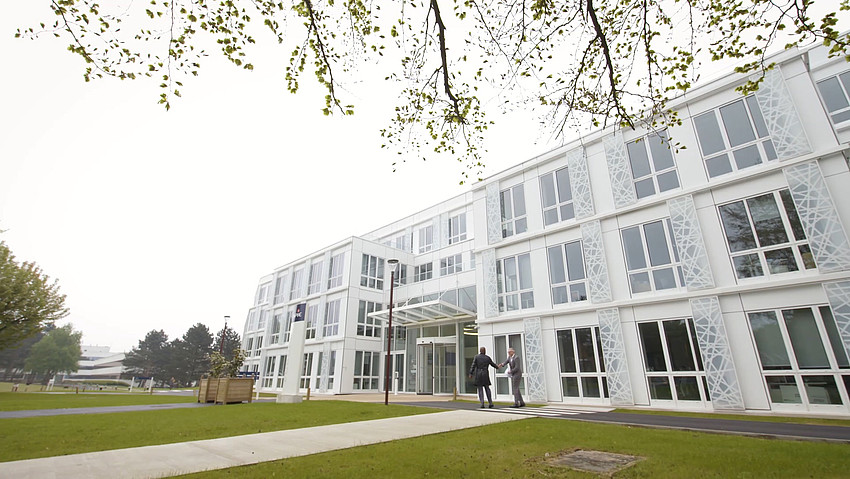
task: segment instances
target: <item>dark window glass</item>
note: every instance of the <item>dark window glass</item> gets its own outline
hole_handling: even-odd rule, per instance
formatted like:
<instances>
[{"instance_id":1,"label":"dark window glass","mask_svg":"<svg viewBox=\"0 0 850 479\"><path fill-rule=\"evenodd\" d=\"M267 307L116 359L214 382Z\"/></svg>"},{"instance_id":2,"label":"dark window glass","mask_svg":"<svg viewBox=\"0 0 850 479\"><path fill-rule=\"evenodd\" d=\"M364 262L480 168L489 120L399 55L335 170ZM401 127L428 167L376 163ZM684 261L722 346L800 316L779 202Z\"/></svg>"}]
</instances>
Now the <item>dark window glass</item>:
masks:
<instances>
[{"instance_id":1,"label":"dark window glass","mask_svg":"<svg viewBox=\"0 0 850 479\"><path fill-rule=\"evenodd\" d=\"M725 149L724 141L714 111L697 116L694 121L703 156L709 156Z\"/></svg>"},{"instance_id":2,"label":"dark window glass","mask_svg":"<svg viewBox=\"0 0 850 479\"><path fill-rule=\"evenodd\" d=\"M743 100L739 100L723 107L719 109L730 144L733 147L738 146L756 139L745 108Z\"/></svg>"},{"instance_id":3,"label":"dark window glass","mask_svg":"<svg viewBox=\"0 0 850 479\"><path fill-rule=\"evenodd\" d=\"M694 371L695 369L692 350L690 346L690 342L685 320L673 320L662 322L666 338L668 352L670 357L671 367L672 371Z\"/></svg>"},{"instance_id":4,"label":"dark window glass","mask_svg":"<svg viewBox=\"0 0 850 479\"><path fill-rule=\"evenodd\" d=\"M695 376L685 376L683 377L674 377L674 382L676 390L677 400L694 400L698 401L701 399L697 379Z\"/></svg>"},{"instance_id":5,"label":"dark window glass","mask_svg":"<svg viewBox=\"0 0 850 479\"><path fill-rule=\"evenodd\" d=\"M562 373L572 373L576 372L576 365L573 344L572 334L570 330L559 330L557 334L558 347L560 363L560 369Z\"/></svg>"},{"instance_id":6,"label":"dark window glass","mask_svg":"<svg viewBox=\"0 0 850 479\"><path fill-rule=\"evenodd\" d=\"M650 391L650 395L652 399L663 400L672 400L673 398L668 377L649 377L648 380Z\"/></svg>"},{"instance_id":7,"label":"dark window glass","mask_svg":"<svg viewBox=\"0 0 850 479\"><path fill-rule=\"evenodd\" d=\"M604 352L603 351L601 341L600 331L598 327L595 327L594 330L595 330L597 351L600 356L599 360L600 368L600 372L605 372ZM606 395L607 398L607 392Z\"/></svg>"},{"instance_id":8,"label":"dark window glass","mask_svg":"<svg viewBox=\"0 0 850 479\"><path fill-rule=\"evenodd\" d=\"M827 306L821 306L819 309L829 340L833 352L840 368L846 368L850 367L850 362L848 362L848 357L835 322L831 309Z\"/></svg>"},{"instance_id":9,"label":"dark window glass","mask_svg":"<svg viewBox=\"0 0 850 479\"><path fill-rule=\"evenodd\" d=\"M769 246L788 242L788 238L773 194L767 194L756 197L747 200L760 246Z\"/></svg>"},{"instance_id":10,"label":"dark window glass","mask_svg":"<svg viewBox=\"0 0 850 479\"><path fill-rule=\"evenodd\" d=\"M646 263L641 235L639 227L632 227L623 230L622 234L624 246L626 254L626 258L629 270L641 269L646 267Z\"/></svg>"},{"instance_id":11,"label":"dark window glass","mask_svg":"<svg viewBox=\"0 0 850 479\"><path fill-rule=\"evenodd\" d=\"M662 132L657 135L650 135L647 140L652 156L652 160L656 171L661 171L665 169L673 167L674 163L670 146L667 140L666 133Z\"/></svg>"},{"instance_id":12,"label":"dark window glass","mask_svg":"<svg viewBox=\"0 0 850 479\"><path fill-rule=\"evenodd\" d=\"M812 308L800 308L802 309L783 310L782 313L799 368L804 369L825 369L830 367L821 336L818 331Z\"/></svg>"},{"instance_id":13,"label":"dark window glass","mask_svg":"<svg viewBox=\"0 0 850 479\"><path fill-rule=\"evenodd\" d=\"M641 323L638 325L643 347L645 364L647 371L667 371L666 361L665 361L661 339L657 323L653 322Z\"/></svg>"},{"instance_id":14,"label":"dark window glass","mask_svg":"<svg viewBox=\"0 0 850 479\"><path fill-rule=\"evenodd\" d=\"M593 339L590 328L575 329L576 343L578 353L580 372L597 372Z\"/></svg>"},{"instance_id":15,"label":"dark window glass","mask_svg":"<svg viewBox=\"0 0 850 479\"><path fill-rule=\"evenodd\" d=\"M791 195L789 190L786 189L779 191L786 214L787 214L792 231L796 240L805 240L806 236Z\"/></svg>"},{"instance_id":16,"label":"dark window glass","mask_svg":"<svg viewBox=\"0 0 850 479\"><path fill-rule=\"evenodd\" d=\"M834 77L821 81L817 85L826 106L829 112L831 113L849 106L848 99L842 90L838 77Z\"/></svg>"},{"instance_id":17,"label":"dark window glass","mask_svg":"<svg viewBox=\"0 0 850 479\"><path fill-rule=\"evenodd\" d=\"M559 202L568 201L572 199L571 186L568 172L568 168L562 168L556 172L558 190L559 198Z\"/></svg>"},{"instance_id":18,"label":"dark window glass","mask_svg":"<svg viewBox=\"0 0 850 479\"><path fill-rule=\"evenodd\" d=\"M793 403L798 404L802 402L801 396L798 389L794 376L771 376L765 378L771 402L776 403Z\"/></svg>"},{"instance_id":19,"label":"dark window glass","mask_svg":"<svg viewBox=\"0 0 850 479\"><path fill-rule=\"evenodd\" d=\"M548 249L548 253L550 276L550 282L553 284L565 283L566 277L560 246L554 246L549 248Z\"/></svg>"},{"instance_id":20,"label":"dark window glass","mask_svg":"<svg viewBox=\"0 0 850 479\"><path fill-rule=\"evenodd\" d=\"M595 377L582 377L581 379L583 392L585 397L592 397L596 398L600 397L600 392L598 378L594 376Z\"/></svg>"},{"instance_id":21,"label":"dark window glass","mask_svg":"<svg viewBox=\"0 0 850 479\"><path fill-rule=\"evenodd\" d=\"M706 160L706 166L710 177L715 177L732 172L732 168L727 154L723 154Z\"/></svg>"},{"instance_id":22,"label":"dark window glass","mask_svg":"<svg viewBox=\"0 0 850 479\"><path fill-rule=\"evenodd\" d=\"M651 174L651 171L645 143L642 139L627 143L627 149L629 157L633 178L637 179Z\"/></svg>"},{"instance_id":23,"label":"dark window glass","mask_svg":"<svg viewBox=\"0 0 850 479\"><path fill-rule=\"evenodd\" d=\"M585 275L582 252L581 243L577 241L576 242L572 242L565 245L565 249L567 258L567 265L569 280L574 281L584 279Z\"/></svg>"},{"instance_id":24,"label":"dark window glass","mask_svg":"<svg viewBox=\"0 0 850 479\"><path fill-rule=\"evenodd\" d=\"M695 354L697 362L697 370L703 371L703 364L701 356L701 353L695 330L695 326L692 318L687 319L688 327L691 338L691 342L695 350ZM705 389L707 390L707 386Z\"/></svg>"},{"instance_id":25,"label":"dark window glass","mask_svg":"<svg viewBox=\"0 0 850 479\"><path fill-rule=\"evenodd\" d=\"M575 377L562 377L562 384L563 392L564 396L569 397L579 397L578 379Z\"/></svg>"},{"instance_id":26,"label":"dark window glass","mask_svg":"<svg viewBox=\"0 0 850 479\"><path fill-rule=\"evenodd\" d=\"M735 252L756 248L756 243L744 203L740 201L731 204L720 206L719 209L730 250L734 253Z\"/></svg>"},{"instance_id":27,"label":"dark window glass","mask_svg":"<svg viewBox=\"0 0 850 479\"><path fill-rule=\"evenodd\" d=\"M765 312L751 313L748 315L763 369L768 370L791 369L791 365L776 316L775 312L769 311Z\"/></svg>"},{"instance_id":28,"label":"dark window glass","mask_svg":"<svg viewBox=\"0 0 850 479\"><path fill-rule=\"evenodd\" d=\"M749 96L745 99L753 120L754 126L755 124L757 134L760 138L768 136L767 128L759 107L755 96Z\"/></svg>"},{"instance_id":29,"label":"dark window glass","mask_svg":"<svg viewBox=\"0 0 850 479\"><path fill-rule=\"evenodd\" d=\"M835 404L840 405L842 402L834 377L830 375L821 375L817 376L803 376L802 378L808 399L810 404Z\"/></svg>"},{"instance_id":30,"label":"dark window glass","mask_svg":"<svg viewBox=\"0 0 850 479\"><path fill-rule=\"evenodd\" d=\"M644 231L651 264L653 266L665 265L671 263L670 252L668 246L663 224L660 220L656 222L649 223L644 226Z\"/></svg>"}]
</instances>

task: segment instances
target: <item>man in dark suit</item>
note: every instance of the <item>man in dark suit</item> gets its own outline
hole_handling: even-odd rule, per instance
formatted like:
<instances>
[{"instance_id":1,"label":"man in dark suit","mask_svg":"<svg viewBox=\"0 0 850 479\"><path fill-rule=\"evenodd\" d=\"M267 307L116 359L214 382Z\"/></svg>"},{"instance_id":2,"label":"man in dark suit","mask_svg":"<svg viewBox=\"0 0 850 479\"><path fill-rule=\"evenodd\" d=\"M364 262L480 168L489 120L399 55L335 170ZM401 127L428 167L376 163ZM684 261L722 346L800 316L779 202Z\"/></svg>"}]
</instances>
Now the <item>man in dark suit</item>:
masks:
<instances>
[{"instance_id":1,"label":"man in dark suit","mask_svg":"<svg viewBox=\"0 0 850 479\"><path fill-rule=\"evenodd\" d=\"M508 359L497 367L500 368L508 364L508 376L511 381L515 404L511 408L525 407L525 404L520 392L520 385L522 377L522 370L521 359L516 354L514 348L510 347L508 351Z\"/></svg>"},{"instance_id":2,"label":"man in dark suit","mask_svg":"<svg viewBox=\"0 0 850 479\"><path fill-rule=\"evenodd\" d=\"M477 387L479 399L481 404L480 408L485 408L484 397L486 391L486 397L490 408L494 407L492 400L490 387L491 383L489 373L489 367L491 366L495 368L499 368L487 354L485 347L481 347L479 354L474 357L469 373L470 376L473 380L473 384Z\"/></svg>"}]
</instances>

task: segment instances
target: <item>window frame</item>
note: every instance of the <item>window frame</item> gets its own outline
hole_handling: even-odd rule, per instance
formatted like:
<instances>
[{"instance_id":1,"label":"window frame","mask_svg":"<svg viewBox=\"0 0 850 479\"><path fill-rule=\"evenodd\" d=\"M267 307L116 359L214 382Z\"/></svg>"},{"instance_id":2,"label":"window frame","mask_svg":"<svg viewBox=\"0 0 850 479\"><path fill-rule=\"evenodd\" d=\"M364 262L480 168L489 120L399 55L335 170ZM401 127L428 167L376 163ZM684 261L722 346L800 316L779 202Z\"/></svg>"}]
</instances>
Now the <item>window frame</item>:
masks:
<instances>
[{"instance_id":1,"label":"window frame","mask_svg":"<svg viewBox=\"0 0 850 479\"><path fill-rule=\"evenodd\" d=\"M816 82L816 87L824 109L829 117L833 126L845 126L850 119L850 69L825 78ZM835 80L839 88L839 90L843 95L844 105L834 110L829 110L830 106L827 103L827 98L821 86L831 80Z\"/></svg>"},{"instance_id":2,"label":"window frame","mask_svg":"<svg viewBox=\"0 0 850 479\"><path fill-rule=\"evenodd\" d=\"M462 272L463 268L462 253L457 254L448 256L440 259L440 276L445 276Z\"/></svg>"},{"instance_id":3,"label":"window frame","mask_svg":"<svg viewBox=\"0 0 850 479\"><path fill-rule=\"evenodd\" d=\"M676 159L665 130L656 133L652 133L626 143L626 149L630 173L633 180L633 186L637 200L654 196L673 190L682 188L678 172ZM669 160L672 165L661 169L657 169L660 158L656 158L657 153L655 146L652 142L656 137L662 148L665 144L670 156ZM639 147L643 150L649 172L638 175L638 159L632 155ZM676 186L670 187L662 190L659 177L675 177ZM639 184L651 184L654 192L647 194L642 192Z\"/></svg>"},{"instance_id":4,"label":"window frame","mask_svg":"<svg viewBox=\"0 0 850 479\"><path fill-rule=\"evenodd\" d=\"M528 230L527 208L524 191L524 185L521 183L501 191L500 194L500 204L501 226L502 238L506 238L516 235L524 233Z\"/></svg>"},{"instance_id":5,"label":"window frame","mask_svg":"<svg viewBox=\"0 0 850 479\"><path fill-rule=\"evenodd\" d=\"M698 342L693 317L681 318L663 319L637 322L635 325L639 342L647 390L651 402L671 401L675 403L698 404L706 405L710 402L710 398L702 355ZM674 359L671 353L671 340L665 324L683 321L690 352L690 360L693 366L691 369L674 369ZM664 370L651 370L649 358L647 356L647 344L643 326L655 325L653 329L658 335L657 337L660 342L662 358L664 362ZM695 378L699 399L682 398L677 380L685 378ZM670 398L654 397L653 378L666 380L666 384L669 389Z\"/></svg>"},{"instance_id":6,"label":"window frame","mask_svg":"<svg viewBox=\"0 0 850 479\"><path fill-rule=\"evenodd\" d=\"M620 237L625 263L628 282L632 296L650 294L663 291L678 291L686 287L681 261L669 216L660 219L626 227L620 230ZM664 232L666 252L669 262L652 265L652 258L645 227L661 223ZM630 247L633 243L626 240L625 233L636 228L640 231L641 248L643 255L643 267L632 267L629 252ZM657 285L660 277L657 273L667 269L672 269L675 287L666 287L660 289ZM635 291L633 277L646 274L649 286L648 290Z\"/></svg>"},{"instance_id":7,"label":"window frame","mask_svg":"<svg viewBox=\"0 0 850 479\"><path fill-rule=\"evenodd\" d=\"M463 212L448 218L448 243L449 245L458 243L467 240L467 229L466 212Z\"/></svg>"},{"instance_id":8,"label":"window frame","mask_svg":"<svg viewBox=\"0 0 850 479\"><path fill-rule=\"evenodd\" d=\"M434 247L434 236L433 232L434 230L433 225L426 225L418 228L418 250L419 254L426 253L432 251Z\"/></svg>"},{"instance_id":9,"label":"window frame","mask_svg":"<svg viewBox=\"0 0 850 479\"><path fill-rule=\"evenodd\" d=\"M575 212L573 188L569 176L569 167L564 167L539 176L541 196L541 200L544 228L551 225L564 221L575 219ZM553 195L551 201L547 201L547 195ZM566 188L562 187L562 181L566 181ZM561 198L568 193L569 198Z\"/></svg>"},{"instance_id":10,"label":"window frame","mask_svg":"<svg viewBox=\"0 0 850 479\"><path fill-rule=\"evenodd\" d=\"M532 279L530 253L524 253L516 255L498 259L496 263L497 289L499 312L519 311L534 308L534 304L533 283ZM512 262L514 264L513 268L516 272L516 289L508 289L511 285L506 276L509 271L508 265ZM521 264L522 258L527 258L527 268L525 268ZM528 277L525 279L523 271L524 269L528 270ZM510 307L513 303L517 307Z\"/></svg>"},{"instance_id":11,"label":"window frame","mask_svg":"<svg viewBox=\"0 0 850 479\"><path fill-rule=\"evenodd\" d=\"M549 270L549 280L553 305L558 305L581 302L589 300L589 295L587 287L587 275L586 262L584 258L583 245L581 238L560 244L547 247L547 262ZM568 252L568 246L578 244L579 252L579 257L581 261L581 271L582 277L574 280L570 278L570 258L572 257ZM560 269L563 273L565 280L556 282L555 276L556 272L553 266L553 255L556 251L558 255L557 258L560 262ZM584 291L584 296L577 299L573 299L574 293L579 293L582 288ZM561 295L555 291L560 290L562 287L565 293ZM566 301L559 301L559 297L566 297Z\"/></svg>"},{"instance_id":12,"label":"window frame","mask_svg":"<svg viewBox=\"0 0 850 479\"><path fill-rule=\"evenodd\" d=\"M770 133L767 129L762 112L758 106L754 94L735 100L697 115L693 116L692 122L700 152L707 175L711 179L777 160L777 156ZM729 128L724 121L722 112L723 108L731 108L738 103L742 104L747 117L747 122L754 139L743 142L733 146L729 137ZM742 154L753 146L757 146L759 161L752 164L740 166L734 155L737 151ZM720 133L719 138L723 144L721 149L705 153L711 139L706 135ZM716 127L716 131L700 130L698 123L710 117L713 121L713 126L709 126L709 130ZM719 164L723 156L729 168L723 168L714 173L709 163ZM753 111L757 111L757 116L753 115ZM732 128L733 132L741 129Z\"/></svg>"},{"instance_id":13,"label":"window frame","mask_svg":"<svg viewBox=\"0 0 850 479\"><path fill-rule=\"evenodd\" d=\"M429 280L433 278L433 262L429 262L414 266L414 272L413 283Z\"/></svg>"},{"instance_id":14,"label":"window frame","mask_svg":"<svg viewBox=\"0 0 850 479\"><path fill-rule=\"evenodd\" d=\"M327 289L329 290L343 285L346 251L331 256L329 264L328 274Z\"/></svg>"},{"instance_id":15,"label":"window frame","mask_svg":"<svg viewBox=\"0 0 850 479\"><path fill-rule=\"evenodd\" d=\"M307 295L317 294L317 293L321 292L322 280L322 270L323 262L322 260L311 263L308 276Z\"/></svg>"},{"instance_id":16,"label":"window frame","mask_svg":"<svg viewBox=\"0 0 850 479\"><path fill-rule=\"evenodd\" d=\"M363 253L362 256L361 267L360 286L383 291L384 275L384 259L376 256Z\"/></svg>"},{"instance_id":17,"label":"window frame","mask_svg":"<svg viewBox=\"0 0 850 479\"><path fill-rule=\"evenodd\" d=\"M610 396L607 383L607 373L605 366L599 327L594 325L571 328L557 329L555 333L556 350L558 357L561 396L565 401L576 400L583 402L605 402L610 400ZM578 346L578 331L588 330L591 336L594 358L594 371L582 369L582 361L581 352ZM562 337L569 337L570 343L572 364L575 370L570 372L569 364L563 364L567 352L562 350ZM588 394L594 378L599 396ZM569 395L567 391L569 382L574 384L577 395Z\"/></svg>"},{"instance_id":18,"label":"window frame","mask_svg":"<svg viewBox=\"0 0 850 479\"><path fill-rule=\"evenodd\" d=\"M817 264L812 252L809 240L802 225L795 205L788 189L784 188L717 205L718 218L726 240L726 249L729 255L731 266L738 282L756 279L767 279L773 276L794 273L804 273L810 270L817 271ZM749 200L772 196L774 206L779 215L786 241L781 243L774 243L763 246ZM755 242L756 246L734 251L732 245L733 239L729 235L729 226L724 216L724 209L739 203L742 205L746 214L746 220L749 227L749 239ZM771 261L767 258L768 253L781 251L791 249L794 261L795 270L773 272ZM753 268L752 258L755 254L759 258L758 268L761 273L748 276L740 276L746 270L738 268ZM740 258L744 261L750 258L747 264L736 262L736 258ZM792 218L788 208L793 209L793 213L796 220ZM762 224L767 220L761 219Z\"/></svg>"},{"instance_id":19,"label":"window frame","mask_svg":"<svg viewBox=\"0 0 850 479\"><path fill-rule=\"evenodd\" d=\"M369 314L383 309L384 304L360 299L358 305L358 314L356 326L356 336L364 337L381 338L382 321L369 316Z\"/></svg>"}]
</instances>

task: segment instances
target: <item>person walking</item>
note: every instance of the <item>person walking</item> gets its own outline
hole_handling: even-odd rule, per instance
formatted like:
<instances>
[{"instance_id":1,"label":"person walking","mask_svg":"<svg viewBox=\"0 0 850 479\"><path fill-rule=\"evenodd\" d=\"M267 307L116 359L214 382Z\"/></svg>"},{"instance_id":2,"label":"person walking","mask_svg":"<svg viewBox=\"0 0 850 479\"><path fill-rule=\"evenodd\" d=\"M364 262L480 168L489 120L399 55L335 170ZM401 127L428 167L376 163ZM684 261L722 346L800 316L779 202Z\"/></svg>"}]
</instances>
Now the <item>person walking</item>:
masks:
<instances>
[{"instance_id":1,"label":"person walking","mask_svg":"<svg viewBox=\"0 0 850 479\"><path fill-rule=\"evenodd\" d=\"M490 408L494 407L492 400L490 387L491 383L489 373L489 367L499 368L488 355L486 355L486 347L480 347L479 354L475 356L469 371L469 375L477 389L479 399L481 404L480 408L485 408L484 397L485 393Z\"/></svg>"},{"instance_id":2,"label":"person walking","mask_svg":"<svg viewBox=\"0 0 850 479\"><path fill-rule=\"evenodd\" d=\"M512 408L524 407L525 404L520 392L520 385L522 377L522 370L521 359L516 354L514 348L510 347L508 351L508 358L497 367L501 368L508 364L508 375L511 382L514 396L514 404Z\"/></svg>"}]
</instances>

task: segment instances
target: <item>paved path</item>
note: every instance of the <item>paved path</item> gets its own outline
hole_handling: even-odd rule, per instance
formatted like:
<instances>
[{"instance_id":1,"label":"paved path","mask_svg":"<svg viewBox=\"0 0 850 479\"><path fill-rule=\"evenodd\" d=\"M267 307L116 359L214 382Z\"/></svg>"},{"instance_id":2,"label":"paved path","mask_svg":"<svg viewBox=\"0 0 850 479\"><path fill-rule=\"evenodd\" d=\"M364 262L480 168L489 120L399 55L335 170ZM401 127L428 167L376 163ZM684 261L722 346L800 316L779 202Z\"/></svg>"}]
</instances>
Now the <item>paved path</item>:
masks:
<instances>
[{"instance_id":1,"label":"paved path","mask_svg":"<svg viewBox=\"0 0 850 479\"><path fill-rule=\"evenodd\" d=\"M477 411L455 410L444 412L280 431L207 440L88 453L0 463L0 478L78 479L157 478L215 469L227 468L397 440L521 419L523 416L501 413L483 414Z\"/></svg>"}]
</instances>

